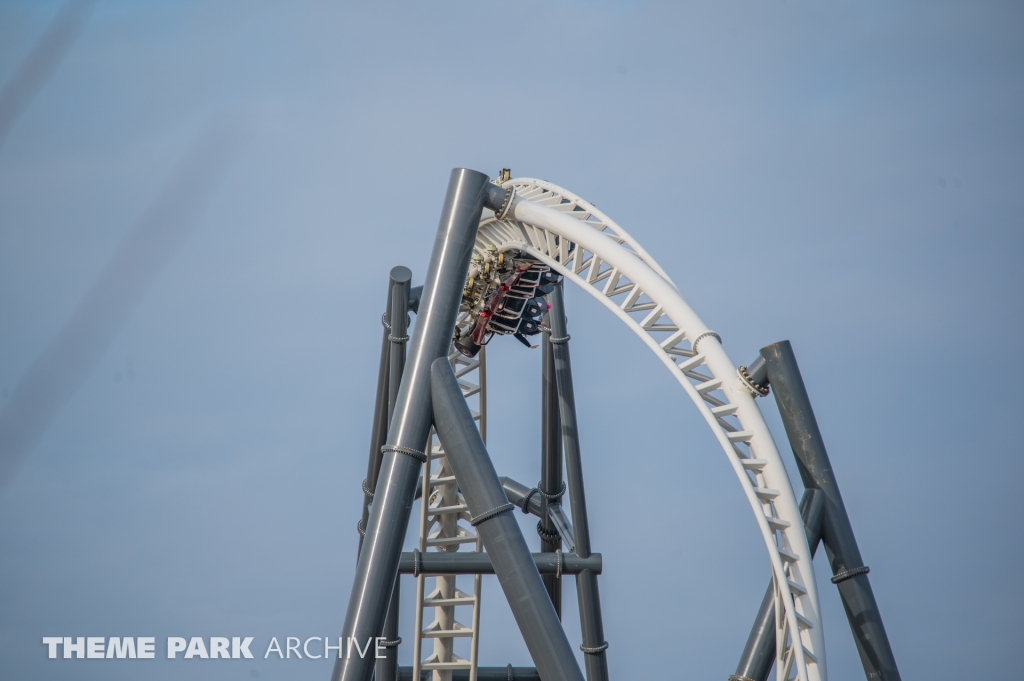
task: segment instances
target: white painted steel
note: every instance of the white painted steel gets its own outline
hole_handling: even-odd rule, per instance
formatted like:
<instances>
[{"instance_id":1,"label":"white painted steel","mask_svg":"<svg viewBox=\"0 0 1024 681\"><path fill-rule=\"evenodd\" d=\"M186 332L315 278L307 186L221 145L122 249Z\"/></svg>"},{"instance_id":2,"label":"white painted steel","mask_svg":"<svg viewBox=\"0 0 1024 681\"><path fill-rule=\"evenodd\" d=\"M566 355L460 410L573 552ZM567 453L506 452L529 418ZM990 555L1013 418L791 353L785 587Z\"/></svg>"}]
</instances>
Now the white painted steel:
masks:
<instances>
[{"instance_id":1,"label":"white painted steel","mask_svg":"<svg viewBox=\"0 0 1024 681\"><path fill-rule=\"evenodd\" d=\"M473 594L467 594L458 589L456 575L441 575L434 577L434 590L426 594L426 576L417 576L417 603L413 660L413 679L419 679L421 670L430 670L432 681L451 681L453 669L469 669L470 681L476 681L478 662L480 607L482 576L473 574ZM432 429L427 447L428 459L423 465L419 548L420 552L458 550L463 545L471 545L476 552L484 550L481 539L469 523L471 515L440 443ZM476 359L466 359L451 347L449 356L464 396L469 401L476 397L477 409L471 411L484 439L486 435L486 355L483 351ZM469 638L470 657L466 659L455 654L455 640ZM456 619L456 608L472 607L471 626L467 627ZM424 639L432 639L432 652L426 659L422 659ZM423 625L424 609L433 610L433 619L429 625Z\"/></svg>"},{"instance_id":2,"label":"white painted steel","mask_svg":"<svg viewBox=\"0 0 1024 681\"><path fill-rule=\"evenodd\" d=\"M588 226L603 232L629 249L641 259L646 262L667 281L675 285L667 274L635 239L594 205L565 189L546 181L537 179L521 179L517 178L505 184L512 184L516 189L518 197L565 212L572 212L574 218L587 221Z\"/></svg>"},{"instance_id":3,"label":"white painted steel","mask_svg":"<svg viewBox=\"0 0 1024 681\"><path fill-rule=\"evenodd\" d=\"M826 681L826 670L823 632L811 558L797 501L781 458L754 399L738 379L737 370L714 335L687 304L676 287L649 254L621 228L588 203L557 186L540 180L512 179L518 195L511 217L500 221L490 217L482 220L475 248L481 252L490 245L502 250L518 248L541 260L590 293L632 329L650 347L683 386L714 433L740 481L766 545L776 588L778 654L777 676L784 681Z\"/></svg>"}]
</instances>

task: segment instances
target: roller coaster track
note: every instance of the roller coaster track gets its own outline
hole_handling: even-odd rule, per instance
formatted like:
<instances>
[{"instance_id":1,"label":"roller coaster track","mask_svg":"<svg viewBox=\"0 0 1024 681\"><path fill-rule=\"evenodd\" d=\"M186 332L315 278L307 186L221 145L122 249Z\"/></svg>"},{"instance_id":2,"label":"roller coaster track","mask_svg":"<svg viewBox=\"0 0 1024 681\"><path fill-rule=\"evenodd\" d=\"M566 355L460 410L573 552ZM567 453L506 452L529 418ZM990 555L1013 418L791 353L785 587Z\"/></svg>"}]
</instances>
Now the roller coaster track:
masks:
<instances>
[{"instance_id":1,"label":"roller coaster track","mask_svg":"<svg viewBox=\"0 0 1024 681\"><path fill-rule=\"evenodd\" d=\"M760 529L772 568L776 604L777 678L784 681L826 681L825 653L820 610L811 556L794 492L782 460L752 394L738 377L738 370L722 348L720 336L709 329L691 309L667 274L628 233L588 202L555 185L540 180L519 178L508 181L516 189L516 199L502 219L485 212L474 249L481 253L492 246L502 252L516 248L544 262L592 295L639 336L676 378L704 418L734 470Z\"/></svg>"}]
</instances>

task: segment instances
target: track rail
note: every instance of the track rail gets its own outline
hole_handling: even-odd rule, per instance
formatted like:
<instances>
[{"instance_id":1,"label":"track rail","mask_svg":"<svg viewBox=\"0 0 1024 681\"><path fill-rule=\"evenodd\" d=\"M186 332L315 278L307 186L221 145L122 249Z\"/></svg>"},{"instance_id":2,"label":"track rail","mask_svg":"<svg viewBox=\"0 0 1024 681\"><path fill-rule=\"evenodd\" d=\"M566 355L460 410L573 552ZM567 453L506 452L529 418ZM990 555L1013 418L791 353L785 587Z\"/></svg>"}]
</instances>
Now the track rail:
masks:
<instances>
[{"instance_id":1,"label":"track rail","mask_svg":"<svg viewBox=\"0 0 1024 681\"><path fill-rule=\"evenodd\" d=\"M544 262L591 294L639 336L677 379L705 419L737 475L763 537L772 568L775 587L778 651L777 678L786 681L826 681L826 671L823 632L811 557L797 501L782 460L754 399L738 378L737 369L723 349L718 338L691 309L667 274L629 234L589 203L552 183L531 179L513 179L517 198L510 215L500 221L491 216L482 220L475 248L481 253L491 245L500 250L519 249Z\"/></svg>"}]
</instances>

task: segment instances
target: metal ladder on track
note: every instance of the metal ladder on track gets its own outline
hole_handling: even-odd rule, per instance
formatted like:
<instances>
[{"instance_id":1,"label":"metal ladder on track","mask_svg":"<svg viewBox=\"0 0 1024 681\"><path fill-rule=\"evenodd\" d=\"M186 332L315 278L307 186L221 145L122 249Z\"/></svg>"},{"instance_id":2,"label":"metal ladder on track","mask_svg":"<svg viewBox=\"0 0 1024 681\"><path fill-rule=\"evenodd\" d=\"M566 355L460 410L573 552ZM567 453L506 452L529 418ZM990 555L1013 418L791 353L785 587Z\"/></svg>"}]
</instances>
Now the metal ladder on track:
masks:
<instances>
[{"instance_id":1,"label":"metal ladder on track","mask_svg":"<svg viewBox=\"0 0 1024 681\"><path fill-rule=\"evenodd\" d=\"M473 578L471 593L458 588L457 575L441 575L428 578L434 580L433 588L428 594L425 575L416 576L417 584L413 670L413 679L419 680L423 670L431 672L431 681L451 681L453 670L469 670L469 681L477 680L481 585L482 575L464 575L463 579ZM483 552L482 540L469 524L471 515L436 434L431 432L422 479L419 551L457 551L464 545L471 545L476 552ZM476 358L470 359L452 350L449 357L467 401L476 396L477 409L470 409L486 442L486 382L484 349ZM467 639L469 644L469 659L456 654L456 641ZM457 611L464 613L471 608L468 627L456 618ZM431 654L424 660L424 639L433 641ZM433 609L433 620L424 627L424 611Z\"/></svg>"}]
</instances>

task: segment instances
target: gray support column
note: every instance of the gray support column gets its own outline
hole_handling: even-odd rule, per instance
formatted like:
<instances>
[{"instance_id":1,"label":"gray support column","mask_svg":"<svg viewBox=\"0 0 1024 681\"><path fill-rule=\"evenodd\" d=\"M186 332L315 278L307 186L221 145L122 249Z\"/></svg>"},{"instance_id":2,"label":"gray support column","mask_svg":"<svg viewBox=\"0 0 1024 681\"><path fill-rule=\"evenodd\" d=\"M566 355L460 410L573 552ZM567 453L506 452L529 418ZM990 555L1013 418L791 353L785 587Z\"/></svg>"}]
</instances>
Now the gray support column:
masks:
<instances>
[{"instance_id":1,"label":"gray support column","mask_svg":"<svg viewBox=\"0 0 1024 681\"><path fill-rule=\"evenodd\" d=\"M824 513L822 537L840 594L858 649L867 678L872 681L899 681L900 677L893 654L842 497L791 345L787 340L761 348L760 354L765 359L768 379L775 396L805 487L820 489L824 495Z\"/></svg>"},{"instance_id":2,"label":"gray support column","mask_svg":"<svg viewBox=\"0 0 1024 681\"><path fill-rule=\"evenodd\" d=\"M366 527L368 523L370 509L381 461L381 450L386 438L389 419L388 406L389 398L388 391L390 354L391 344L388 339L389 333L387 326L390 322L393 290L395 282L393 277L389 279L386 310L381 319L384 325L378 375L377 389L373 417L370 448L368 459L367 475L363 483L364 499L361 520L356 524L359 535L359 551L361 552Z\"/></svg>"},{"instance_id":3,"label":"gray support column","mask_svg":"<svg viewBox=\"0 0 1024 681\"><path fill-rule=\"evenodd\" d=\"M392 290L389 341L391 346L389 363L388 414L388 424L391 422L405 366L406 352L406 344L408 340L408 311L412 272L407 267L398 266L391 270ZM376 661L376 681L397 681L398 667L398 642L400 590L400 580L396 579L390 601L382 635L385 640L385 649L384 658Z\"/></svg>"},{"instance_id":4,"label":"gray support column","mask_svg":"<svg viewBox=\"0 0 1024 681\"><path fill-rule=\"evenodd\" d=\"M538 529L541 539L541 551L547 554L562 549L562 542L549 513L549 508L556 500L563 490L563 482L560 422L558 407L558 390L555 374L554 359L549 334L543 334L542 345L542 446L541 479L538 487L541 493L541 513ZM562 581L560 575L544 575L542 579L560 620L562 611Z\"/></svg>"},{"instance_id":5,"label":"gray support column","mask_svg":"<svg viewBox=\"0 0 1024 681\"><path fill-rule=\"evenodd\" d=\"M432 383L435 429L463 492L475 526L492 561L496 575L541 677L550 681L584 681L572 651L513 513L515 507L508 501L447 358L438 358L433 364Z\"/></svg>"},{"instance_id":6,"label":"gray support column","mask_svg":"<svg viewBox=\"0 0 1024 681\"><path fill-rule=\"evenodd\" d=\"M566 474L576 541L576 554L584 558L592 555L583 476L569 348L569 338L564 310L563 287L560 283L549 296L551 306L549 317L551 330L550 339L553 349L556 378L557 382ZM587 681L608 681L607 644L604 635L597 575L585 569L577 575L576 580L583 644L581 648L585 653Z\"/></svg>"},{"instance_id":7,"label":"gray support column","mask_svg":"<svg viewBox=\"0 0 1024 681\"><path fill-rule=\"evenodd\" d=\"M395 283L391 291L390 331L388 335L391 350L390 355L388 389L388 425L390 426L397 400L406 361L406 345L409 339L408 332L408 304L412 274L408 268L399 265L391 270L391 281Z\"/></svg>"},{"instance_id":8,"label":"gray support column","mask_svg":"<svg viewBox=\"0 0 1024 681\"><path fill-rule=\"evenodd\" d=\"M767 681L776 653L774 586L770 580L735 674L729 677L729 681ZM813 558L821 538L823 518L824 495L819 489L807 488L804 493L800 503L800 509L810 550Z\"/></svg>"},{"instance_id":9,"label":"gray support column","mask_svg":"<svg viewBox=\"0 0 1024 681\"><path fill-rule=\"evenodd\" d=\"M487 176L472 170L454 169L451 175L420 303L417 324L390 425L363 548L360 554L342 634L357 639L363 646L367 640L381 635L388 606L397 576L398 564L414 497L416 482L421 471L431 420L430 365L436 358L447 357L485 198L491 194ZM331 681L370 681L374 668L374 657L362 658L357 655L336 660Z\"/></svg>"}]
</instances>

